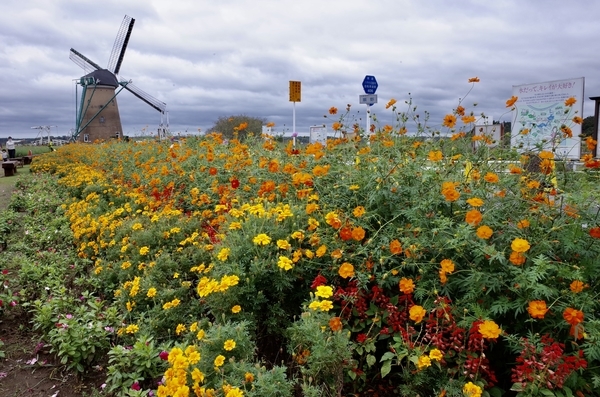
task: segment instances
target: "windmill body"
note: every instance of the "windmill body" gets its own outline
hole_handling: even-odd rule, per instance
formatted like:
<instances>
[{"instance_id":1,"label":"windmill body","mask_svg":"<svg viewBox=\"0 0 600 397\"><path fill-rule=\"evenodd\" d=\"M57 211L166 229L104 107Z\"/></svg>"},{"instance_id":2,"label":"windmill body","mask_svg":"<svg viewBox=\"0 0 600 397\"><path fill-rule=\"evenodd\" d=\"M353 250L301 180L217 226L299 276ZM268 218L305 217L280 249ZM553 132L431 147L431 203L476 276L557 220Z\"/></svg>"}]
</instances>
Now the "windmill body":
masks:
<instances>
[{"instance_id":1,"label":"windmill body","mask_svg":"<svg viewBox=\"0 0 600 397\"><path fill-rule=\"evenodd\" d=\"M163 116L166 112L166 104L151 96L135 86L129 81L120 79L118 74L121 66L135 20L128 16L125 16L115 42L107 68L103 68L74 49L70 50L70 59L81 67L87 74L80 78L77 84L82 88L81 98L78 102L76 121L76 126L71 139L80 142L94 142L123 137L122 126L116 96L124 89L128 91L161 113L161 123L159 127L159 132L168 130L163 126Z\"/></svg>"}]
</instances>

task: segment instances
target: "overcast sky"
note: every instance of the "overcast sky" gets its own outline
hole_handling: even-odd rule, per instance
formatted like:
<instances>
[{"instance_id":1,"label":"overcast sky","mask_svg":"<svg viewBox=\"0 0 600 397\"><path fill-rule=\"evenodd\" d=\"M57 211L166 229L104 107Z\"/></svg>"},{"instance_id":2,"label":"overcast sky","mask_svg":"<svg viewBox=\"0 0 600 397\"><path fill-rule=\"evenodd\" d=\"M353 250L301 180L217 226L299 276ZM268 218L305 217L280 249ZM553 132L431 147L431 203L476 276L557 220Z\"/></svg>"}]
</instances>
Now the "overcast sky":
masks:
<instances>
[{"instance_id":1,"label":"overcast sky","mask_svg":"<svg viewBox=\"0 0 600 397\"><path fill-rule=\"evenodd\" d=\"M512 85L585 77L584 117L593 115L593 102L586 98L600 94L600 2L585 0L482 0L478 1L416 0L169 0L0 0L0 138L37 136L31 126L52 125L52 135L66 135L75 125L76 79L83 75L82 69L68 58L72 47L100 65L106 66L124 14L136 19L119 77L132 80L135 85L167 104L171 132L207 131L218 117L243 114L276 122L275 131L291 131L293 106L288 97L289 80L302 81L302 101L296 104L296 131L308 131L308 126L336 121L323 117L332 105L341 109L352 103L352 117L363 118L367 107L358 103L365 74L377 77L379 102L372 108L380 124L392 123L392 114L384 105L393 97L402 105L410 93L419 113L430 112L430 125L440 125L445 114L451 112L472 86L466 80L477 75L480 79L462 105L496 120L510 120L512 115L506 113L505 102L512 94ZM125 90L117 96L124 133L134 136L145 130L157 130L161 114Z\"/></svg>"}]
</instances>

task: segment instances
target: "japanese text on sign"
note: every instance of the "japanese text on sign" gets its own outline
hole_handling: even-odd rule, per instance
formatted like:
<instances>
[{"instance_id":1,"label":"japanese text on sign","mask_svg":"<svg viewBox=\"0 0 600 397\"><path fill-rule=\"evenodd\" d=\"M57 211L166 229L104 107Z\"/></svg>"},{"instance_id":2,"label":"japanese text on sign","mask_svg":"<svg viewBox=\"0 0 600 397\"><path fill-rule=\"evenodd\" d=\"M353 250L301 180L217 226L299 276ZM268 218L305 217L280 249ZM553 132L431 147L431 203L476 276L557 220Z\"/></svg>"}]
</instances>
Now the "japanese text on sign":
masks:
<instances>
[{"instance_id":1,"label":"japanese text on sign","mask_svg":"<svg viewBox=\"0 0 600 397\"><path fill-rule=\"evenodd\" d=\"M299 81L289 81L289 101L292 102L301 102L301 82Z\"/></svg>"},{"instance_id":2,"label":"japanese text on sign","mask_svg":"<svg viewBox=\"0 0 600 397\"><path fill-rule=\"evenodd\" d=\"M551 83L542 84L536 85L531 85L519 87L518 94L524 94L531 93L542 92L550 90L569 90L575 88L576 82L570 81L569 82Z\"/></svg>"}]
</instances>

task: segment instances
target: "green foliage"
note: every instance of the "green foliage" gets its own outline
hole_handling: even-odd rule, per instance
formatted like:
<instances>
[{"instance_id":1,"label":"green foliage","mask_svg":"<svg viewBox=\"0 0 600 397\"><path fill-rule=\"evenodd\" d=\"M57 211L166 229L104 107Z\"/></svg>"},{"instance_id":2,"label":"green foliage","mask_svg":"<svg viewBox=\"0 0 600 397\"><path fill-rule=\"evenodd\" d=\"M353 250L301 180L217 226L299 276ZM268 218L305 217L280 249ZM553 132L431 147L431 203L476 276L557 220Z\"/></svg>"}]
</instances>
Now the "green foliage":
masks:
<instances>
[{"instance_id":1,"label":"green foliage","mask_svg":"<svg viewBox=\"0 0 600 397\"><path fill-rule=\"evenodd\" d=\"M228 117L220 116L211 128L206 133L221 133L225 138L230 139L236 138L242 140L244 140L249 134L253 134L258 137L262 132L262 127L267 121L263 118L255 117L244 115L237 115Z\"/></svg>"}]
</instances>

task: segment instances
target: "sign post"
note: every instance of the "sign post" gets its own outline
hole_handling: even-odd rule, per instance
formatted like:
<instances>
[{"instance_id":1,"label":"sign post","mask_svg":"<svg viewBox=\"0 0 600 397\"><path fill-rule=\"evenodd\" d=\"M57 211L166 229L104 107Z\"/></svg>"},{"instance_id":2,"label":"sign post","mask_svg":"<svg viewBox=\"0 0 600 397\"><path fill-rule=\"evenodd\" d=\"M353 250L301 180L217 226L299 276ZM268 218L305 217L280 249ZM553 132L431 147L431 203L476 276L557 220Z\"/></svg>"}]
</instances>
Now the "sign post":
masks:
<instances>
[{"instance_id":1,"label":"sign post","mask_svg":"<svg viewBox=\"0 0 600 397\"><path fill-rule=\"evenodd\" d=\"M292 133L293 139L293 143L295 147L296 144L296 135L297 137L296 131L295 102L301 102L301 81L289 81L289 101L293 103L293 135Z\"/></svg>"},{"instance_id":2,"label":"sign post","mask_svg":"<svg viewBox=\"0 0 600 397\"><path fill-rule=\"evenodd\" d=\"M371 120L370 107L375 103L377 103L377 96L375 93L378 87L377 81L375 77L371 75L366 75L362 83L363 88L366 95L360 95L359 97L360 103L363 103L367 105L366 130L366 134L370 136L370 118Z\"/></svg>"}]
</instances>

